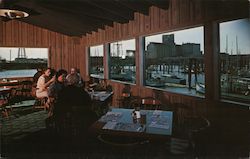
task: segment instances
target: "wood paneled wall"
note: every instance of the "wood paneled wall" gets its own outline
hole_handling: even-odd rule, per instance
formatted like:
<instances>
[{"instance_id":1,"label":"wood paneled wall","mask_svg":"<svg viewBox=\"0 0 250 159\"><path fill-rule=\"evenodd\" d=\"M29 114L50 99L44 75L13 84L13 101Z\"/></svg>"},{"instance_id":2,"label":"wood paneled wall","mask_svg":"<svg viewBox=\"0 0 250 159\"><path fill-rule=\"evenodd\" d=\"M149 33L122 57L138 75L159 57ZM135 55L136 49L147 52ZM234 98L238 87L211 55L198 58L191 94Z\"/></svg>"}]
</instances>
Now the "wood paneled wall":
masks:
<instances>
[{"instance_id":1,"label":"wood paneled wall","mask_svg":"<svg viewBox=\"0 0 250 159\"><path fill-rule=\"evenodd\" d=\"M170 0L169 9L165 10L152 6L149 11L149 15L145 15L138 13L134 13L134 19L124 24L114 23L113 26L105 26L104 30L100 29L96 32L93 32L81 38L67 36L18 21L0 22L0 46L21 47L44 47L49 48L49 62L50 66L57 69L62 68L68 69L73 66L80 68L82 75L87 79L86 66L87 55L86 48L93 45L106 44L110 42L132 38L138 38L140 36L176 30L203 25L206 28L211 30L206 30L206 34L212 34L212 28L205 25L211 26L215 21L223 21L231 19L235 19L241 17L248 17L248 2L247 0L231 1L219 1L183 0ZM215 104L213 97L209 97L205 100L200 98L183 95L167 92L155 90L138 85L130 85L134 96L154 96L158 92L162 101L167 104L178 102L194 106L198 109L202 106L202 110L206 112L206 106ZM111 81L107 81L113 86L114 92L113 104L117 106L116 100L121 94L124 84ZM209 69L206 80L213 79L213 71L208 66L211 61L205 61L206 69ZM214 46L210 45L205 46L205 54L210 54ZM206 88L214 88L213 82L205 82L207 83ZM206 94L213 94L213 89L207 89L208 93ZM213 55L208 55L209 59L213 59ZM207 39L209 44L211 39ZM207 37L205 34L205 42ZM136 54L139 54L138 49Z\"/></svg>"},{"instance_id":2,"label":"wood paneled wall","mask_svg":"<svg viewBox=\"0 0 250 159\"><path fill-rule=\"evenodd\" d=\"M84 55L82 41L83 39L76 37L71 37L54 32L22 22L11 20L13 21L4 22L0 21L0 46L9 47L32 47L49 48L49 66L56 69L64 68L68 70L71 67L82 67L81 64L85 60ZM81 72L84 73L86 72Z\"/></svg>"},{"instance_id":3,"label":"wood paneled wall","mask_svg":"<svg viewBox=\"0 0 250 159\"><path fill-rule=\"evenodd\" d=\"M205 99L167 92L148 88L138 85L131 85L132 95L144 97L149 96L157 96L154 94L159 94L162 101L167 105L173 103L183 103L194 106L198 112L200 109L203 113L207 113L207 106L210 107L217 104L214 94L215 83L212 82L214 77L213 70L211 63L214 58L211 51L215 50L212 37L213 31L213 27L214 22L222 21L244 17L248 17L248 2L246 1L229 1L212 1L190 0L170 0L169 10L164 10L153 6L150 8L149 15L145 15L138 13L134 13L134 20L128 22L130 23L122 24L114 23L113 27L107 27L103 30L99 30L82 38L86 39L86 47L101 44L132 38L138 38L141 36L183 29L198 26L204 26L204 40L206 44L205 49L206 58L210 60L205 60L207 78L206 79L206 97ZM119 104L115 101L121 94L124 84L109 81L114 88L114 105ZM137 73L137 82L139 77L140 79L139 73ZM138 49L136 54L139 54Z\"/></svg>"}]
</instances>

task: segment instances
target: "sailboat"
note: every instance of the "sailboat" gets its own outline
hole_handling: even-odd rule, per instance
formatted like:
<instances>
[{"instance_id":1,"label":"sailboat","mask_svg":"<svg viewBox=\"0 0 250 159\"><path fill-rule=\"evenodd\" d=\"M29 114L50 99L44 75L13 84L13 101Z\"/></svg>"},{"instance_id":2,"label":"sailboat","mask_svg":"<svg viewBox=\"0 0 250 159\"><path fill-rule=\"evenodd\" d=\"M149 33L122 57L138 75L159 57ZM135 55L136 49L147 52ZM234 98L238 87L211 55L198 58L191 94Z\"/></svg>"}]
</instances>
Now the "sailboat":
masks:
<instances>
[{"instance_id":1,"label":"sailboat","mask_svg":"<svg viewBox=\"0 0 250 159\"><path fill-rule=\"evenodd\" d=\"M196 92L203 94L205 94L205 85L197 82L196 85Z\"/></svg>"}]
</instances>

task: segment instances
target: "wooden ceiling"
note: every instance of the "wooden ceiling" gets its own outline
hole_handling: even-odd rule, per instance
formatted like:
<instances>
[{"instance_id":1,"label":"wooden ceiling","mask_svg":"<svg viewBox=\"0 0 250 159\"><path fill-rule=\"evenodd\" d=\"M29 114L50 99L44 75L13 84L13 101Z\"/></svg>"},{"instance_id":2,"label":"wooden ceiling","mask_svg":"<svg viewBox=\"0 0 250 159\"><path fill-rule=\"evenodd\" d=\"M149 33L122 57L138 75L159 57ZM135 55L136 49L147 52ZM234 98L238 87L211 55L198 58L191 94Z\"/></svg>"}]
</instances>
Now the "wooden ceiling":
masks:
<instances>
[{"instance_id":1,"label":"wooden ceiling","mask_svg":"<svg viewBox=\"0 0 250 159\"><path fill-rule=\"evenodd\" d=\"M148 14L149 10L149 7L154 6L164 9L168 9L169 4L169 0L2 0L1 8L7 8L20 10L28 12L31 16L19 20L36 26L44 28L67 35L72 36L79 36L86 35L86 33L90 33L99 29L104 29L105 25L112 26L113 22L122 23L126 23L134 19L134 13L137 12L144 14Z\"/></svg>"}]
</instances>

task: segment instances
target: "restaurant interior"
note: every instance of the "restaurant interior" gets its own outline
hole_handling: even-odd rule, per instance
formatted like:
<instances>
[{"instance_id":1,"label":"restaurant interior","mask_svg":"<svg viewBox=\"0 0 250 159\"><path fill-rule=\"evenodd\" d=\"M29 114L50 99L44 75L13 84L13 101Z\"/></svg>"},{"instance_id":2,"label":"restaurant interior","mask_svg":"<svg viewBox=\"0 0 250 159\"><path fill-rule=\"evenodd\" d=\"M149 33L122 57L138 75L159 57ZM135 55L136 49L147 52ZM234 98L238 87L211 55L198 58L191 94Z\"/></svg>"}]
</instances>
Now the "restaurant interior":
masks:
<instances>
[{"instance_id":1,"label":"restaurant interior","mask_svg":"<svg viewBox=\"0 0 250 159\"><path fill-rule=\"evenodd\" d=\"M7 78L0 76L1 133L0 144L0 158L13 158L38 159L42 158L97 159L121 158L128 159L134 158L157 159L168 158L172 159L223 158L250 158L250 15L250 0L244 0L83 0L39 0L35 1L27 0L0 0L0 47L31 48L45 48L49 51L46 67L52 68L57 71L61 69L69 72L75 67L82 82L79 90L73 89L69 83L52 104L47 105L48 99L36 97L36 92L38 88L32 77L17 77ZM4 63L9 63L0 59L0 72Z\"/></svg>"}]
</instances>

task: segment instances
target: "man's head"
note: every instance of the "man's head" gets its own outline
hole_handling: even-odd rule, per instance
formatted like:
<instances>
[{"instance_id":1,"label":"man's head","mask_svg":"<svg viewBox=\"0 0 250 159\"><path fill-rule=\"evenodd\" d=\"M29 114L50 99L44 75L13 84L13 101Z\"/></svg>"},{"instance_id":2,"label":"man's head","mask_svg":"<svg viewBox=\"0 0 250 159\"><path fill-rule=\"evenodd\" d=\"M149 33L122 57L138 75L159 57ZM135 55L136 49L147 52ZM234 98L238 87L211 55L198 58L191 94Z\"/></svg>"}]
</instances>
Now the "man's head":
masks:
<instances>
[{"instance_id":1,"label":"man's head","mask_svg":"<svg viewBox=\"0 0 250 159\"><path fill-rule=\"evenodd\" d=\"M74 66L72 69L71 67L70 74L77 74L77 70Z\"/></svg>"}]
</instances>

